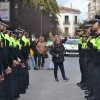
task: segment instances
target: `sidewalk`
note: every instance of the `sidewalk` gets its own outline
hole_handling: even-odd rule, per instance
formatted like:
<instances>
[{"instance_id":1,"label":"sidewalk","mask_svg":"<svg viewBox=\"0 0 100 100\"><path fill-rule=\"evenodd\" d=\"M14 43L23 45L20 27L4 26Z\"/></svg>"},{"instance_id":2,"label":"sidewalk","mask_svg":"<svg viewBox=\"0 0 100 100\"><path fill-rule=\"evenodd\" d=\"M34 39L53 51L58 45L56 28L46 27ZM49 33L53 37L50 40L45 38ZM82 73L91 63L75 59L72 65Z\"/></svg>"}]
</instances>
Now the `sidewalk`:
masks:
<instances>
[{"instance_id":1,"label":"sidewalk","mask_svg":"<svg viewBox=\"0 0 100 100\"><path fill-rule=\"evenodd\" d=\"M53 74L53 71L43 70L36 71L32 69L29 71L30 75L30 84L29 89L26 91L27 93L23 95L22 94L19 100L85 100L84 95L84 91L80 90L79 86L78 88L76 84L76 83L80 81L80 75L79 73L67 72L66 70L66 75L69 79L70 78L69 82L64 82L62 79L60 71L58 73L59 81L60 81L59 83L55 82Z\"/></svg>"}]
</instances>

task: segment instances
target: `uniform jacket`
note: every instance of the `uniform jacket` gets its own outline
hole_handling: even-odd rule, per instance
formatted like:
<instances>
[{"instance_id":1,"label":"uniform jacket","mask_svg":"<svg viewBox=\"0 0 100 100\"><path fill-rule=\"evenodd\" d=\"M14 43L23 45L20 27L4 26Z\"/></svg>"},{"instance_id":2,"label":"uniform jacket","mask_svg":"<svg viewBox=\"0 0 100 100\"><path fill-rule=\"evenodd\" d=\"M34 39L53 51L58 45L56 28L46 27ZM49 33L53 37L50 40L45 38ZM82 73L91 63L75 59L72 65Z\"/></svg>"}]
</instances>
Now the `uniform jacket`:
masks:
<instances>
[{"instance_id":1,"label":"uniform jacket","mask_svg":"<svg viewBox=\"0 0 100 100\"><path fill-rule=\"evenodd\" d=\"M65 49L63 45L61 44L55 44L51 47L50 52L50 53L53 57L52 56L52 61L55 62L59 63L64 62L64 56L63 52L65 52ZM58 57L55 56L58 54Z\"/></svg>"}]
</instances>

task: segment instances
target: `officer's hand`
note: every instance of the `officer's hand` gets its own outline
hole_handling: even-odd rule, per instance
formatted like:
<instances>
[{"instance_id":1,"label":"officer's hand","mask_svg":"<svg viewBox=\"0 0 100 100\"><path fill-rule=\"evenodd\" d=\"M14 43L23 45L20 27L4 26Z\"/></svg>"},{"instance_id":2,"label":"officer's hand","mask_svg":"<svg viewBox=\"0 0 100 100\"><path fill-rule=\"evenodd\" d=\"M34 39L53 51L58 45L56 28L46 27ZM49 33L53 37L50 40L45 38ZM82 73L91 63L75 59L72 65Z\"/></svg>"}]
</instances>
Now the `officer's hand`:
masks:
<instances>
[{"instance_id":1,"label":"officer's hand","mask_svg":"<svg viewBox=\"0 0 100 100\"><path fill-rule=\"evenodd\" d=\"M0 74L0 84L2 80L2 76Z\"/></svg>"},{"instance_id":2,"label":"officer's hand","mask_svg":"<svg viewBox=\"0 0 100 100\"><path fill-rule=\"evenodd\" d=\"M14 60L13 61L13 65L14 67L18 65L19 65L18 61Z\"/></svg>"},{"instance_id":3,"label":"officer's hand","mask_svg":"<svg viewBox=\"0 0 100 100\"><path fill-rule=\"evenodd\" d=\"M13 72L12 71L12 70L9 66L8 69L9 73Z\"/></svg>"},{"instance_id":4,"label":"officer's hand","mask_svg":"<svg viewBox=\"0 0 100 100\"><path fill-rule=\"evenodd\" d=\"M24 68L25 68L25 64L23 63L20 65Z\"/></svg>"},{"instance_id":5,"label":"officer's hand","mask_svg":"<svg viewBox=\"0 0 100 100\"><path fill-rule=\"evenodd\" d=\"M57 53L56 57L60 56L58 55Z\"/></svg>"},{"instance_id":6,"label":"officer's hand","mask_svg":"<svg viewBox=\"0 0 100 100\"><path fill-rule=\"evenodd\" d=\"M26 63L28 63L28 60L26 60Z\"/></svg>"},{"instance_id":7,"label":"officer's hand","mask_svg":"<svg viewBox=\"0 0 100 100\"><path fill-rule=\"evenodd\" d=\"M63 52L63 55L65 55L65 52Z\"/></svg>"},{"instance_id":8,"label":"officer's hand","mask_svg":"<svg viewBox=\"0 0 100 100\"><path fill-rule=\"evenodd\" d=\"M9 70L7 69L5 70L6 74L9 74Z\"/></svg>"},{"instance_id":9,"label":"officer's hand","mask_svg":"<svg viewBox=\"0 0 100 100\"><path fill-rule=\"evenodd\" d=\"M17 60L20 64L21 60L20 57L19 59L18 57Z\"/></svg>"},{"instance_id":10,"label":"officer's hand","mask_svg":"<svg viewBox=\"0 0 100 100\"><path fill-rule=\"evenodd\" d=\"M0 74L0 81L4 81L4 76L3 72L1 76Z\"/></svg>"}]
</instances>

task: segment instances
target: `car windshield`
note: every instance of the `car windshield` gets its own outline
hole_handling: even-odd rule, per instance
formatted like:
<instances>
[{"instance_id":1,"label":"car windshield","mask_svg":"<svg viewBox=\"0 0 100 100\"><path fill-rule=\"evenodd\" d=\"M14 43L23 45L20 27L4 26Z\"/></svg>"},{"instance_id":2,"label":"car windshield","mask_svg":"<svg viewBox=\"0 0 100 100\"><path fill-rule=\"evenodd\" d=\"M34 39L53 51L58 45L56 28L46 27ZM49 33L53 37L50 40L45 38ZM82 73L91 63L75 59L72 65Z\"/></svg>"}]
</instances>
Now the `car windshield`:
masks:
<instances>
[{"instance_id":1,"label":"car windshield","mask_svg":"<svg viewBox=\"0 0 100 100\"><path fill-rule=\"evenodd\" d=\"M78 43L78 39L74 39L76 40L68 40L67 39L66 44L70 44L77 45Z\"/></svg>"}]
</instances>

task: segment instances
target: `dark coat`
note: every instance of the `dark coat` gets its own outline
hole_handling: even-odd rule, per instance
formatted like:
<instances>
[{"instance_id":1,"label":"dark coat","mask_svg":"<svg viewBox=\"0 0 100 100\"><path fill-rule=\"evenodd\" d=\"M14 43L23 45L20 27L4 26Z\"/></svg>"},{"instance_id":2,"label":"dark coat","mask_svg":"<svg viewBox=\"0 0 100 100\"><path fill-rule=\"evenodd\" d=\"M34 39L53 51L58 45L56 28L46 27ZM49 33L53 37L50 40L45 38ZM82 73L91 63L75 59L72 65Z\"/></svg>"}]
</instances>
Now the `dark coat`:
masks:
<instances>
[{"instance_id":1,"label":"dark coat","mask_svg":"<svg viewBox=\"0 0 100 100\"><path fill-rule=\"evenodd\" d=\"M63 44L55 44L51 47L50 52L50 53L53 57L52 56L52 61L55 62L59 63L64 62L64 56L63 52L65 52L65 48L64 48ZM55 56L58 54L58 57Z\"/></svg>"}]
</instances>

